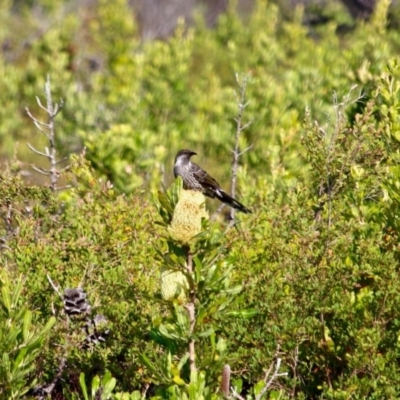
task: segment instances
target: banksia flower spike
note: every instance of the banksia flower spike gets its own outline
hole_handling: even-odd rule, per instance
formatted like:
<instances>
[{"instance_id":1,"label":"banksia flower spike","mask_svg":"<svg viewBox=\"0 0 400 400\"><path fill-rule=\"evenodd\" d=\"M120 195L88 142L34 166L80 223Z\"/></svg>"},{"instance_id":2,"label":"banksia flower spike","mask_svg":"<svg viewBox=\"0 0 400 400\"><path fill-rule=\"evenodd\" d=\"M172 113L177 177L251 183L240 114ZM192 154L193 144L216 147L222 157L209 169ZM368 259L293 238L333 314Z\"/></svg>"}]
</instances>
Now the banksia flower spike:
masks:
<instances>
[{"instance_id":1,"label":"banksia flower spike","mask_svg":"<svg viewBox=\"0 0 400 400\"><path fill-rule=\"evenodd\" d=\"M169 233L173 239L186 244L195 236L201 232L202 218L208 218L208 214L205 208L205 198L201 191L182 190L180 194L180 198L175 208L171 224L168 228Z\"/></svg>"}]
</instances>

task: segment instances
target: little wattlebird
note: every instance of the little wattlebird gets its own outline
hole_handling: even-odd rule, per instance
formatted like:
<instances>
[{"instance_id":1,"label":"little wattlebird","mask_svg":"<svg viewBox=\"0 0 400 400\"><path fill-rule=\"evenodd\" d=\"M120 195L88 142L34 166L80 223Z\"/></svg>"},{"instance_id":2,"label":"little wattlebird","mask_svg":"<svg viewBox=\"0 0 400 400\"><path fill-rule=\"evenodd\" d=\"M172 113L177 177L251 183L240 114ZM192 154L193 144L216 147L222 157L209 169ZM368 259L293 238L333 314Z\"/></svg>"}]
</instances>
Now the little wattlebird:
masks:
<instances>
[{"instance_id":1,"label":"little wattlebird","mask_svg":"<svg viewBox=\"0 0 400 400\"><path fill-rule=\"evenodd\" d=\"M195 190L202 191L203 194L211 198L215 198L235 209L244 213L249 213L253 212L235 199L229 195L220 187L219 183L198 165L190 161L190 158L198 153L186 149L182 149L176 155L174 167L174 173L175 177L180 176L183 181L183 187L187 190Z\"/></svg>"}]
</instances>

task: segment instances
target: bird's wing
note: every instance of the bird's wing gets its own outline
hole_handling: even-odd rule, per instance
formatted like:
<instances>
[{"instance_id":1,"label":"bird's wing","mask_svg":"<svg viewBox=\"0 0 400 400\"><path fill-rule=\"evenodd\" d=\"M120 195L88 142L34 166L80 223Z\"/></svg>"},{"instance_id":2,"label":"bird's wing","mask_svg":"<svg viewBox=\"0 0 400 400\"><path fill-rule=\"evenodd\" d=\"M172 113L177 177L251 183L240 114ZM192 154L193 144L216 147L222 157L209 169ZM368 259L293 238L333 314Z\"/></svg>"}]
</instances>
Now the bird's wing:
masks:
<instances>
[{"instance_id":1,"label":"bird's wing","mask_svg":"<svg viewBox=\"0 0 400 400\"><path fill-rule=\"evenodd\" d=\"M197 179L199 183L201 183L204 188L219 189L220 187L219 183L211 176L205 171L195 164L194 164L196 167L196 171L194 171L194 174Z\"/></svg>"}]
</instances>

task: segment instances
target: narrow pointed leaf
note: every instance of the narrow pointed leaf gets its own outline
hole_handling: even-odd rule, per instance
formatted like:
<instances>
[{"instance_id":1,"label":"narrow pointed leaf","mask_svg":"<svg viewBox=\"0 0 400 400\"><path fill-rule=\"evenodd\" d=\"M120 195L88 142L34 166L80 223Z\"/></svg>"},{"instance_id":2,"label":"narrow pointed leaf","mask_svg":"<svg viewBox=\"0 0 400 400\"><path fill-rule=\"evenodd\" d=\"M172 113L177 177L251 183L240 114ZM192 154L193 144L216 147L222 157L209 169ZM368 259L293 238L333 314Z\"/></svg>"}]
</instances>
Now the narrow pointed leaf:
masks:
<instances>
[{"instance_id":1,"label":"narrow pointed leaf","mask_svg":"<svg viewBox=\"0 0 400 400\"><path fill-rule=\"evenodd\" d=\"M89 399L87 391L87 385L86 387L85 377L84 373L81 373L79 377L80 386L85 400L89 400Z\"/></svg>"}]
</instances>

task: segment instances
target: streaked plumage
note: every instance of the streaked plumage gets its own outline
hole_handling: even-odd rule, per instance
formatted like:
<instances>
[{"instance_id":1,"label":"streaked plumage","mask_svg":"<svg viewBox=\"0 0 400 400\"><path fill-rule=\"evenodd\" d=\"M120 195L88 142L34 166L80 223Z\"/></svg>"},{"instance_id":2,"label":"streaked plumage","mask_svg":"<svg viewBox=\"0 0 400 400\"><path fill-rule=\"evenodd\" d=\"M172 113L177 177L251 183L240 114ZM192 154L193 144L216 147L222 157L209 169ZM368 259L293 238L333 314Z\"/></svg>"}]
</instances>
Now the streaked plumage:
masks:
<instances>
[{"instance_id":1,"label":"streaked plumage","mask_svg":"<svg viewBox=\"0 0 400 400\"><path fill-rule=\"evenodd\" d=\"M217 198L222 202L244 213L252 213L249 209L235 199L228 195L220 186L216 180L200 167L196 164L190 161L190 158L197 153L190 150L184 149L178 152L175 159L174 172L175 177L180 176L182 177L184 189L191 190L200 190L207 196L211 198Z\"/></svg>"}]
</instances>

